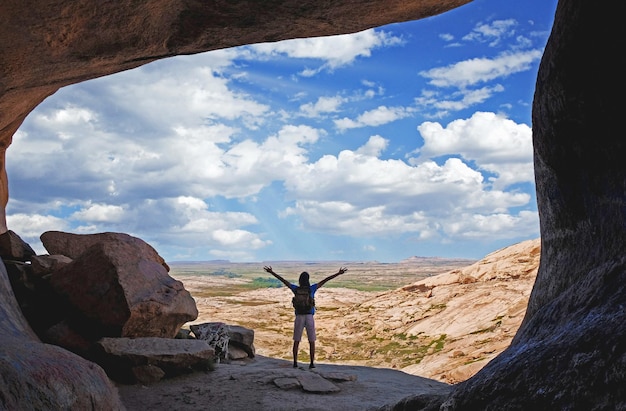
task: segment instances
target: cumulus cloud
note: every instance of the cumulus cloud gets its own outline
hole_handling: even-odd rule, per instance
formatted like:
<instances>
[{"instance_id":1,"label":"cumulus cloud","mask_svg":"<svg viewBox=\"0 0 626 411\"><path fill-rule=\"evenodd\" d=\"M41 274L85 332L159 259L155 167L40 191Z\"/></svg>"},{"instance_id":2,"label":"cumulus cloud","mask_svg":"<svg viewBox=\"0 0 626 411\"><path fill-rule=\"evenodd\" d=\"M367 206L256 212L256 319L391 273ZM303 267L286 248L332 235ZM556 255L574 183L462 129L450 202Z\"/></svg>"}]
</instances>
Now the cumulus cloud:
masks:
<instances>
[{"instance_id":1,"label":"cumulus cloud","mask_svg":"<svg viewBox=\"0 0 626 411\"><path fill-rule=\"evenodd\" d=\"M504 90L508 75L528 69L541 56L538 50L501 53L495 57L470 59L421 71L413 89L404 85L402 90L377 76L371 66L355 75L349 89L343 77L333 85L326 84L342 69L381 50L401 45L405 40L388 32L374 29L351 35L284 41L174 58L61 90L29 116L14 138L7 161L12 195L8 225L36 245L41 232L54 229L78 232L121 231L141 237L173 259L222 258L250 261L276 242L306 238L314 232L367 241L355 248L375 252L380 237L395 238L405 235L418 240L452 241L504 236L536 229L536 212L519 210L531 209L529 192L514 188L516 184L533 184L530 128L487 110L442 124L429 120L427 108L442 116L482 104ZM503 39L517 27L505 21L479 26L464 41L495 45L496 39ZM291 63L277 75L253 71L257 62L274 64L289 58ZM301 76L321 74L325 84ZM453 35L441 35L443 42L457 41ZM517 45L530 45L518 36ZM381 127L396 122L397 128Z\"/></svg>"},{"instance_id":2,"label":"cumulus cloud","mask_svg":"<svg viewBox=\"0 0 626 411\"><path fill-rule=\"evenodd\" d=\"M462 88L508 76L515 73L531 69L531 64L539 60L542 55L542 51L537 49L532 50L515 52L504 52L492 59L488 58L474 58L455 63L448 66L435 68L419 72L419 74L429 80L429 84L439 87L453 87Z\"/></svg>"},{"instance_id":3,"label":"cumulus cloud","mask_svg":"<svg viewBox=\"0 0 626 411\"><path fill-rule=\"evenodd\" d=\"M89 205L85 208L72 214L69 219L81 220L87 222L110 222L115 223L121 221L124 215L124 208L118 205L96 204Z\"/></svg>"},{"instance_id":4,"label":"cumulus cloud","mask_svg":"<svg viewBox=\"0 0 626 411\"><path fill-rule=\"evenodd\" d=\"M477 41L485 43L488 43L492 48L500 44L504 38L515 36L515 28L519 23L513 19L506 19L504 20L496 20L486 23L479 23L474 27L472 31L463 37L463 40L468 41Z\"/></svg>"},{"instance_id":5,"label":"cumulus cloud","mask_svg":"<svg viewBox=\"0 0 626 411\"><path fill-rule=\"evenodd\" d=\"M421 96L415 98L416 105L422 107L431 107L437 110L431 117L439 118L457 111L463 110L484 102L490 99L494 94L503 92L505 88L500 85L496 85L491 87L484 87L477 89L463 89L451 94L447 95L436 92L424 91Z\"/></svg>"},{"instance_id":6,"label":"cumulus cloud","mask_svg":"<svg viewBox=\"0 0 626 411\"><path fill-rule=\"evenodd\" d=\"M373 126L379 126L385 124L410 116L412 113L412 109L403 107L394 107L380 106L375 109L367 111L361 114L354 120L346 117L334 120L335 126L341 131L349 129Z\"/></svg>"},{"instance_id":7,"label":"cumulus cloud","mask_svg":"<svg viewBox=\"0 0 626 411\"><path fill-rule=\"evenodd\" d=\"M256 101L250 96L229 87L230 79L220 75L211 67L193 65L189 67L181 66L175 76L167 76L165 72L148 70L141 68L120 74L115 83L107 78L103 79L102 97L110 100L121 112L122 118L129 117L135 122L139 120L144 128L160 130L182 125L198 125L210 120L241 120L242 124L252 128L258 127L259 123L264 121L269 107ZM124 127L133 127L129 124L124 123Z\"/></svg>"},{"instance_id":8,"label":"cumulus cloud","mask_svg":"<svg viewBox=\"0 0 626 411\"><path fill-rule=\"evenodd\" d=\"M309 117L317 117L323 114L339 112L340 105L346 101L344 97L336 96L328 97L322 96L314 103L307 103L300 106L300 111L304 116Z\"/></svg>"},{"instance_id":9,"label":"cumulus cloud","mask_svg":"<svg viewBox=\"0 0 626 411\"><path fill-rule=\"evenodd\" d=\"M525 193L502 191L504 184L492 184L486 181L482 174L472 168L460 158L450 158L442 164L429 160L412 164L396 159L381 159L380 155L388 143L382 136L372 136L365 145L354 151L344 150L337 157L326 155L300 173L295 173L284 183L297 199L296 204L285 211L286 216L297 215L304 226L312 230L337 233L348 232L356 236L391 235L401 233L415 233L422 238L431 238L435 236L455 237L454 223L461 213L471 215L474 220L487 219L505 213L509 208L527 205L531 197ZM517 133L523 132L523 128L506 122L500 127L508 133L509 139L500 137L495 133L487 138L494 146L483 145L474 151L475 156L486 161L523 159L523 155L512 152L519 149ZM463 148L472 144L455 139L441 144L441 150L434 150L430 140L424 144L430 156L469 151ZM478 130L480 126L481 115L469 123ZM486 118L483 123L490 121L497 125L498 119ZM496 153L481 152L493 149ZM514 147L506 147L512 142ZM518 176L517 181L524 179Z\"/></svg>"},{"instance_id":10,"label":"cumulus cloud","mask_svg":"<svg viewBox=\"0 0 626 411\"><path fill-rule=\"evenodd\" d=\"M482 239L487 235L494 239L506 239L510 230L514 230L521 236L533 235L538 224L536 212L522 211L517 214L497 213L489 215L469 214L462 214L458 220L446 222L446 229L453 237L457 237L472 240Z\"/></svg>"},{"instance_id":11,"label":"cumulus cloud","mask_svg":"<svg viewBox=\"0 0 626 411\"><path fill-rule=\"evenodd\" d=\"M528 183L533 181L533 168L532 131L530 127L524 124L517 124L504 116L486 112L478 112L468 119L461 119L453 121L444 128L439 122L424 122L417 128L424 140L424 145L420 149L420 158L427 159L453 153L458 154L467 161L475 162L479 169L485 170L496 175L490 180L495 187L500 189L519 182ZM414 158L413 163L419 162Z\"/></svg>"},{"instance_id":12,"label":"cumulus cloud","mask_svg":"<svg viewBox=\"0 0 626 411\"><path fill-rule=\"evenodd\" d=\"M370 57L373 49L404 44L402 39L382 30L370 29L352 34L280 41L273 43L266 43L250 46L249 49L258 56L268 58L272 56L282 55L293 58L304 59L313 59L325 61L319 68L302 70L301 75L308 77L316 74L324 70L333 70L339 67L351 64L359 57Z\"/></svg>"}]
</instances>

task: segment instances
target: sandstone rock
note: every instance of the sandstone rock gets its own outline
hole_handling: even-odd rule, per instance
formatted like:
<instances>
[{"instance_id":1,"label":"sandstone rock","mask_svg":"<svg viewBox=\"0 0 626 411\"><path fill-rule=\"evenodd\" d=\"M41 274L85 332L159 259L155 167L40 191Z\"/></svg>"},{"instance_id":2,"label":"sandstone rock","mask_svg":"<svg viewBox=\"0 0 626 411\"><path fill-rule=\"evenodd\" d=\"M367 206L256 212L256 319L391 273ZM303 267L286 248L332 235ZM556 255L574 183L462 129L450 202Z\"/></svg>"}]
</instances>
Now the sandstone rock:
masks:
<instances>
[{"instance_id":1,"label":"sandstone rock","mask_svg":"<svg viewBox=\"0 0 626 411\"><path fill-rule=\"evenodd\" d=\"M66 256L62 255L37 255L31 257L32 274L37 277L43 277L50 274L55 271L67 265L72 262L72 259Z\"/></svg>"},{"instance_id":2,"label":"sandstone rock","mask_svg":"<svg viewBox=\"0 0 626 411\"><path fill-rule=\"evenodd\" d=\"M296 377L302 388L306 392L321 394L333 393L340 391L339 387L317 374L312 372L305 372L297 375Z\"/></svg>"},{"instance_id":3,"label":"sandstone rock","mask_svg":"<svg viewBox=\"0 0 626 411\"><path fill-rule=\"evenodd\" d=\"M165 261L152 246L140 239L124 233L115 233L109 232L93 234L76 234L57 231L49 231L44 233L40 237L43 245L50 254L58 254L66 256L72 259L76 259L88 249L95 244L111 243L117 244L122 243L126 243L135 248L144 259L157 262L165 267L169 273L169 267Z\"/></svg>"},{"instance_id":4,"label":"sandstone rock","mask_svg":"<svg viewBox=\"0 0 626 411\"><path fill-rule=\"evenodd\" d=\"M147 337L145 338L104 338L97 342L97 352L94 356L95 360L101 365L112 378L122 382L134 382L138 377L148 379L153 378L159 374L158 370L150 369L152 367L156 367L163 371L164 375L174 376L194 369L207 369L211 367L215 352L206 342L201 340Z\"/></svg>"},{"instance_id":5,"label":"sandstone rock","mask_svg":"<svg viewBox=\"0 0 626 411\"><path fill-rule=\"evenodd\" d=\"M377 411L407 411L411 410L428 411L439 411L442 404L446 399L448 395L436 394L420 394L410 396L394 404L391 404L378 408Z\"/></svg>"},{"instance_id":6,"label":"sandstone rock","mask_svg":"<svg viewBox=\"0 0 626 411\"><path fill-rule=\"evenodd\" d=\"M250 358L254 358L255 354L254 341L254 330L246 328L241 326L235 325L229 325L227 330L229 337L229 350L235 347L240 349L244 351Z\"/></svg>"},{"instance_id":7,"label":"sandstone rock","mask_svg":"<svg viewBox=\"0 0 626 411\"><path fill-rule=\"evenodd\" d=\"M41 343L23 317L19 309L8 280L4 265L0 261L0 299L3 303L0 307L0 379L0 403L3 409L14 410L29 408L35 410L53 409L64 410L92 409L118 411L124 409L116 389L100 367L59 347Z\"/></svg>"},{"instance_id":8,"label":"sandstone rock","mask_svg":"<svg viewBox=\"0 0 626 411\"><path fill-rule=\"evenodd\" d=\"M228 351L228 359L231 360L240 360L249 358L249 356L247 352L235 346L229 346Z\"/></svg>"},{"instance_id":9,"label":"sandstone rock","mask_svg":"<svg viewBox=\"0 0 626 411\"><path fill-rule=\"evenodd\" d=\"M299 388L301 387L301 385L297 378L293 377L280 377L273 380L275 385L279 388L285 390L289 390Z\"/></svg>"},{"instance_id":10,"label":"sandstone rock","mask_svg":"<svg viewBox=\"0 0 626 411\"><path fill-rule=\"evenodd\" d=\"M31 257L36 254L29 244L23 241L17 234L10 230L9 230L4 233L0 234L0 258L6 260L29 261Z\"/></svg>"},{"instance_id":11,"label":"sandstone rock","mask_svg":"<svg viewBox=\"0 0 626 411\"><path fill-rule=\"evenodd\" d=\"M40 332L40 338L47 343L57 345L66 349L87 359L90 350L94 342L87 338L80 332L74 329L66 320L63 320L41 331Z\"/></svg>"},{"instance_id":12,"label":"sandstone rock","mask_svg":"<svg viewBox=\"0 0 626 411\"><path fill-rule=\"evenodd\" d=\"M163 266L157 262L146 258L145 249L135 241L108 241L95 244L82 253L68 265L53 273L50 281L54 290L65 298L76 311L74 323L78 323L95 339L104 336L139 337L174 337L184 323L195 319L198 314L194 300L181 283L170 277Z\"/></svg>"},{"instance_id":13,"label":"sandstone rock","mask_svg":"<svg viewBox=\"0 0 626 411\"><path fill-rule=\"evenodd\" d=\"M148 384L158 382L165 376L165 372L160 368L154 365L148 364L149 365L136 366L132 367L131 370L132 374L137 382L144 384Z\"/></svg>"},{"instance_id":14,"label":"sandstone rock","mask_svg":"<svg viewBox=\"0 0 626 411\"><path fill-rule=\"evenodd\" d=\"M19 306L22 312L29 324L40 338L44 339L43 334L48 328L64 319L68 310L66 306L51 289L48 280L49 276L39 271L35 274L34 265L15 261L7 261L6 266L9 279ZM36 260L38 256L33 256L32 259Z\"/></svg>"},{"instance_id":15,"label":"sandstone rock","mask_svg":"<svg viewBox=\"0 0 626 411\"><path fill-rule=\"evenodd\" d=\"M31 281L32 275L30 274L31 270L30 265L20 261L8 260L3 260L7 271L7 274L14 292L19 302L24 298L24 295L29 293L35 288Z\"/></svg>"}]
</instances>

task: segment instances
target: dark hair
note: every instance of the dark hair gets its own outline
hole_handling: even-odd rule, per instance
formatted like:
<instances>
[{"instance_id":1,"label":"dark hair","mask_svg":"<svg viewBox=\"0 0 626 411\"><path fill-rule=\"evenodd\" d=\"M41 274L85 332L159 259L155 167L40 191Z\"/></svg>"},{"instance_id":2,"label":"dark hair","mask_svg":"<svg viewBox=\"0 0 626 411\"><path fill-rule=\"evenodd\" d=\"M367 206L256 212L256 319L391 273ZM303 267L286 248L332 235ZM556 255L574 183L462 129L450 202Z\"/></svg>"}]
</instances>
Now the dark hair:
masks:
<instances>
[{"instance_id":1,"label":"dark hair","mask_svg":"<svg viewBox=\"0 0 626 411\"><path fill-rule=\"evenodd\" d=\"M310 283L309 276L308 272L303 272L300 274L299 281L299 285L302 286L306 287L310 287Z\"/></svg>"}]
</instances>

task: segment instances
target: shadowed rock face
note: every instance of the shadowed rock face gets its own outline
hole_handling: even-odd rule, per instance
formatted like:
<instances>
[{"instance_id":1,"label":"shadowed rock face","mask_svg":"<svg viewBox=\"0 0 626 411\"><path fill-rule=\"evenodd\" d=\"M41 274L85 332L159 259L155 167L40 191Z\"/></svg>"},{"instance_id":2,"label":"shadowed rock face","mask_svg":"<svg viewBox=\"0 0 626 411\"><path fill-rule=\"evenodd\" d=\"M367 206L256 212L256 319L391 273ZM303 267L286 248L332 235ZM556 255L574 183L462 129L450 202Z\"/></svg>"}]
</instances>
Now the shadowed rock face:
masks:
<instances>
[{"instance_id":1,"label":"shadowed rock face","mask_svg":"<svg viewBox=\"0 0 626 411\"><path fill-rule=\"evenodd\" d=\"M626 257L624 251L626 240L626 140L621 126L625 104L615 99L624 93L626 60L622 51L626 45L626 28L621 17L608 13L589 0L559 0L554 25L539 70L533 106L534 159L542 242L540 266L525 318L510 347L469 380L457 386L455 392L442 409L576 409L599 410L626 409ZM600 44L606 47L606 52L600 52Z\"/></svg>"},{"instance_id":2,"label":"shadowed rock face","mask_svg":"<svg viewBox=\"0 0 626 411\"><path fill-rule=\"evenodd\" d=\"M525 320L511 346L470 380L457 385L442 409L626 409L626 258L623 251L626 244L626 144L620 122L624 113L626 27L619 12L590 0L560 0L552 33L539 71L533 111L533 130L537 192L542 238L541 264ZM425 17L464 4L468 0L388 0L350 0L327 2L316 0L237 1L165 0L144 1L38 0L25 3L20 0L6 0L0 7L0 226L4 223L4 209L8 197L3 150L27 114L41 101L62 86L128 69L165 57L258 42L352 32L379 25Z\"/></svg>"}]
</instances>

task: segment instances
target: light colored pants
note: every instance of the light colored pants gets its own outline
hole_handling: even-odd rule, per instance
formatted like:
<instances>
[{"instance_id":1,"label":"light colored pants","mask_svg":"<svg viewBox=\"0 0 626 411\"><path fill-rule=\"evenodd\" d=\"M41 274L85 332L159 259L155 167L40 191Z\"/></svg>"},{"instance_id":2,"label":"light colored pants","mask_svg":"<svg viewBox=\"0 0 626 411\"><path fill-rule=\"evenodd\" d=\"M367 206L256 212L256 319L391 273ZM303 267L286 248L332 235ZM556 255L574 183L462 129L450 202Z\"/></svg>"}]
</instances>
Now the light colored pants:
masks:
<instances>
[{"instance_id":1,"label":"light colored pants","mask_svg":"<svg viewBox=\"0 0 626 411\"><path fill-rule=\"evenodd\" d=\"M307 314L303 315L296 315L294 323L294 330L293 341L301 341L302 337L303 331L306 327L308 341L311 342L316 341L316 335L314 315L312 314Z\"/></svg>"}]
</instances>

